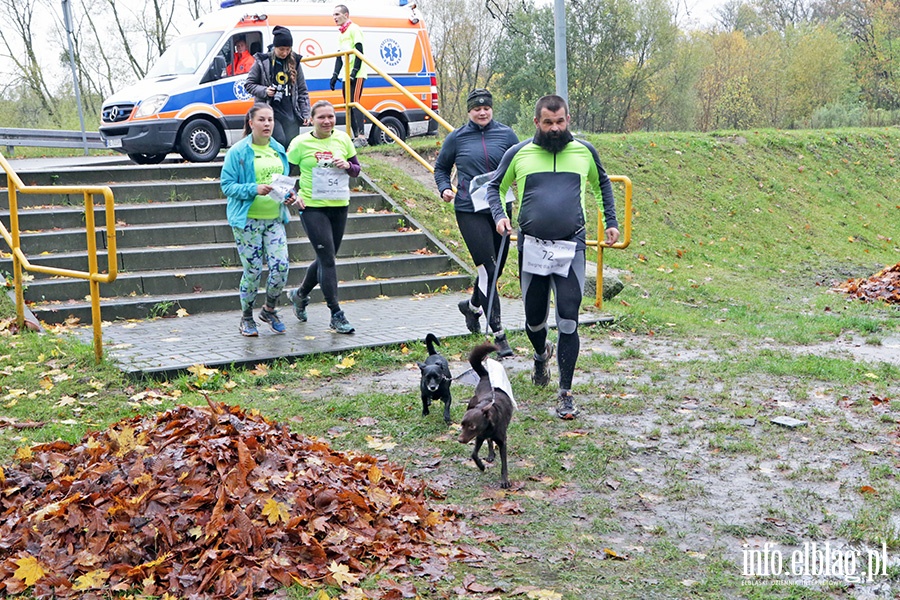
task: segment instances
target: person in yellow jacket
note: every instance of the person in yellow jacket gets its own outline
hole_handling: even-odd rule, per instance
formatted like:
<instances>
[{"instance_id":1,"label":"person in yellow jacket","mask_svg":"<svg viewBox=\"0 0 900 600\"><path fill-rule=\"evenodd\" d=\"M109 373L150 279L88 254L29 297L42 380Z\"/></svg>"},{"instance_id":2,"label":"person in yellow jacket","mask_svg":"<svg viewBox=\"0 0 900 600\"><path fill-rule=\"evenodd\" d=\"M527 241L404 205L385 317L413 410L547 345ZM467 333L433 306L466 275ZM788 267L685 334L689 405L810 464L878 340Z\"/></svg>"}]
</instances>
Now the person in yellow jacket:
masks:
<instances>
[{"instance_id":1,"label":"person in yellow jacket","mask_svg":"<svg viewBox=\"0 0 900 600\"><path fill-rule=\"evenodd\" d=\"M364 39L362 29L350 20L349 8L342 4L338 4L334 9L333 18L339 30L339 51L347 51L356 49L360 54L364 53L363 45ZM351 63L350 78L351 101L359 103L368 72L368 66L356 56L348 57ZM362 114L359 110L351 108L349 112L354 145L358 147L367 145ZM330 89L334 90L340 77L343 64L343 58L338 56L335 61L334 71L330 81Z\"/></svg>"}]
</instances>

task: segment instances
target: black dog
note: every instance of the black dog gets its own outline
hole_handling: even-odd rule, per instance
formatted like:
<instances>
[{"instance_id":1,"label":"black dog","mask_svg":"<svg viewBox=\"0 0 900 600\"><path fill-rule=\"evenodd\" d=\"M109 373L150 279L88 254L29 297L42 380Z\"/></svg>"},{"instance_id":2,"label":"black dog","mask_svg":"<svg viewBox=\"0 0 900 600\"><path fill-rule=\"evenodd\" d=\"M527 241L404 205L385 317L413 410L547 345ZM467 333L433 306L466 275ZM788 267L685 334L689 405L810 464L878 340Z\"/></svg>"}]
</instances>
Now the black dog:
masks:
<instances>
[{"instance_id":1,"label":"black dog","mask_svg":"<svg viewBox=\"0 0 900 600\"><path fill-rule=\"evenodd\" d=\"M514 409L512 401L508 394L501 389L492 386L486 368L482 363L486 356L497 349L494 345L486 344L477 347L470 353L469 363L480 378L462 421L462 429L457 441L467 443L474 438L475 442L472 458L480 470L484 471L485 467L478 455L483 442L488 441L488 462L494 462L494 443L499 450L501 461L501 488L509 488L507 465L507 430Z\"/></svg>"},{"instance_id":2,"label":"black dog","mask_svg":"<svg viewBox=\"0 0 900 600\"><path fill-rule=\"evenodd\" d=\"M420 389L424 416L429 414L429 407L432 400L439 399L443 401L444 405L443 417L446 424L451 424L450 407L452 401L450 387L452 380L448 360L434 350L434 344L441 345L438 339L433 333L427 333L425 340L429 355L424 363L418 363L421 373Z\"/></svg>"}]
</instances>

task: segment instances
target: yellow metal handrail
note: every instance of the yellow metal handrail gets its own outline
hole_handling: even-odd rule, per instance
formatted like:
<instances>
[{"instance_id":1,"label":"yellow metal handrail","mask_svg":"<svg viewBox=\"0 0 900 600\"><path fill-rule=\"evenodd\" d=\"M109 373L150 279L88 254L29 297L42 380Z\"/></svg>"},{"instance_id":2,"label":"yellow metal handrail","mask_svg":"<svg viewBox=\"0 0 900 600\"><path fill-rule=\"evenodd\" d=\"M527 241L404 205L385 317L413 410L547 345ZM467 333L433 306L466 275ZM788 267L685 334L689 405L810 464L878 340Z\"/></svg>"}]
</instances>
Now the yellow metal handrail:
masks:
<instances>
[{"instance_id":1,"label":"yellow metal handrail","mask_svg":"<svg viewBox=\"0 0 900 600\"><path fill-rule=\"evenodd\" d=\"M25 319L24 312L25 308L22 270L66 277L89 280L90 290L95 360L99 363L102 359L102 339L99 284L113 282L117 276L117 264L114 201L113 193L108 186L26 186L12 168L0 152L0 164L7 176L7 187L10 215L10 231L0 222L0 233L12 251L18 329L23 330ZM21 249L18 216L17 197L19 193L26 194L83 194L85 207L85 221L87 240L88 272L31 264ZM108 273L100 273L98 264L93 196L97 194L102 194L105 202Z\"/></svg>"},{"instance_id":2,"label":"yellow metal handrail","mask_svg":"<svg viewBox=\"0 0 900 600\"><path fill-rule=\"evenodd\" d=\"M432 118L450 132L455 128L451 125L392 78L369 61L356 50L352 50L322 55L317 55L301 59L302 62L311 62L340 56L344 57L344 104L337 104L336 108L352 107L361 111L373 124L377 126L421 164L433 174L435 168L407 144L397 136L369 111L359 103L351 101L349 54L359 58L394 87L420 107ZM611 246L599 240L587 240L586 245L598 248L595 306L602 309L603 259L603 248L625 249L630 243L632 230L632 196L633 188L631 180L626 176L610 175L609 179L613 182L623 183L625 187L625 212L622 224L620 240ZM598 238L603 232L603 210L598 209ZM349 135L351 131L350 126L349 110L345 120L345 128ZM514 233L509 241L514 241L518 238Z\"/></svg>"},{"instance_id":3,"label":"yellow metal handrail","mask_svg":"<svg viewBox=\"0 0 900 600\"><path fill-rule=\"evenodd\" d=\"M632 232L632 196L633 188L631 180L626 176L610 175L609 179L613 182L624 183L625 188L624 209L624 216L621 222L620 239L613 246L599 240L587 240L587 245L596 247L598 252L595 297L595 307L602 308L603 301L602 295L603 281L603 248L625 249L630 244ZM604 233L603 211L601 207L598 211L598 238Z\"/></svg>"}]
</instances>

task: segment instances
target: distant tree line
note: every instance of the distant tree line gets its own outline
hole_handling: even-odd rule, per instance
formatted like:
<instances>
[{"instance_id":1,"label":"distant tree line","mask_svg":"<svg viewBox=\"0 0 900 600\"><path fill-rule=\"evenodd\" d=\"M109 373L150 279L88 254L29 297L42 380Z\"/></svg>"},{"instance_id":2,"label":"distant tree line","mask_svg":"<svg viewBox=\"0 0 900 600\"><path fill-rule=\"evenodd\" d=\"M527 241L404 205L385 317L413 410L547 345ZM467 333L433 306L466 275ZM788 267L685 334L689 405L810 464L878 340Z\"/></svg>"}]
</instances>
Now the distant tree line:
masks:
<instances>
[{"instance_id":1,"label":"distant tree line","mask_svg":"<svg viewBox=\"0 0 900 600\"><path fill-rule=\"evenodd\" d=\"M668 0L567 0L568 91L575 128L595 132L740 129L759 127L794 128L900 124L900 3L883 0L731 0L717 10L714 23L701 29L686 29L678 24L686 20ZM427 17L436 54L443 113L456 124L465 121L465 93L474 86L489 86L495 96L495 116L527 133L531 128L531 112L535 98L555 90L552 6L536 6L535 0L425 0L419 3Z\"/></svg>"},{"instance_id":2,"label":"distant tree line","mask_svg":"<svg viewBox=\"0 0 900 600\"><path fill-rule=\"evenodd\" d=\"M595 132L740 129L759 127L796 128L900 124L900 4L891 0L730 0L717 11L714 23L702 28L684 26L686 15L670 0L567 0L568 90L575 128ZM552 6L537 6L535 0L418 0L420 10L429 26L437 68L442 114L455 125L465 121L465 96L473 87L489 87L495 96L495 116L526 133L531 129L531 111L536 98L555 89ZM125 5L115 0L72 0L76 63L85 111L92 125L96 125L103 98L141 77L179 31L177 27L215 9L213 0L153 0ZM0 0L0 57L13 66L0 80L0 123L36 127L73 127L77 120L69 72L68 49L57 3L49 0ZM37 46L38 32L51 38ZM64 84L51 85L62 72Z\"/></svg>"}]
</instances>

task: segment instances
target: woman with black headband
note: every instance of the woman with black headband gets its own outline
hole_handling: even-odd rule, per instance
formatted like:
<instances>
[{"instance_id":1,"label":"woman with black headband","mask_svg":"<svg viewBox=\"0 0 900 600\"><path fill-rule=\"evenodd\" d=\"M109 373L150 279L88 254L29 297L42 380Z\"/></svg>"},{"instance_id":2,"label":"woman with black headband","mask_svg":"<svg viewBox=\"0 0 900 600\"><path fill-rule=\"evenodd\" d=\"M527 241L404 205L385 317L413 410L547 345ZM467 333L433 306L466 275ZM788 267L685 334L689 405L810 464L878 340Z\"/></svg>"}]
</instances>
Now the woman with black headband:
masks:
<instances>
[{"instance_id":1,"label":"woman with black headband","mask_svg":"<svg viewBox=\"0 0 900 600\"><path fill-rule=\"evenodd\" d=\"M496 169L507 149L519 142L511 128L493 119L492 96L488 90L479 88L471 91L467 98L468 123L447 135L435 164L434 178L441 197L446 202L453 201L458 226L478 272L471 299L459 302L459 310L464 315L467 327L472 333L481 332L480 317L488 307L488 298L492 291L495 296L487 322L495 336L495 343L499 349L498 356L505 357L514 355L501 324L500 302L497 296L495 274L502 270L508 254L508 243L500 253L503 238L497 232L481 186L485 184L491 172ZM457 192L452 190L451 173L455 163L457 173ZM511 202L506 207L511 212Z\"/></svg>"},{"instance_id":2,"label":"woman with black headband","mask_svg":"<svg viewBox=\"0 0 900 600\"><path fill-rule=\"evenodd\" d=\"M310 104L307 85L301 66L300 56L292 51L293 38L291 32L283 26L274 26L273 31L273 45L270 53L259 53L255 55L255 61L244 84L246 91L272 107L275 117L275 128L272 136L286 149L292 140L299 134L300 125L309 125L310 113Z\"/></svg>"}]
</instances>

